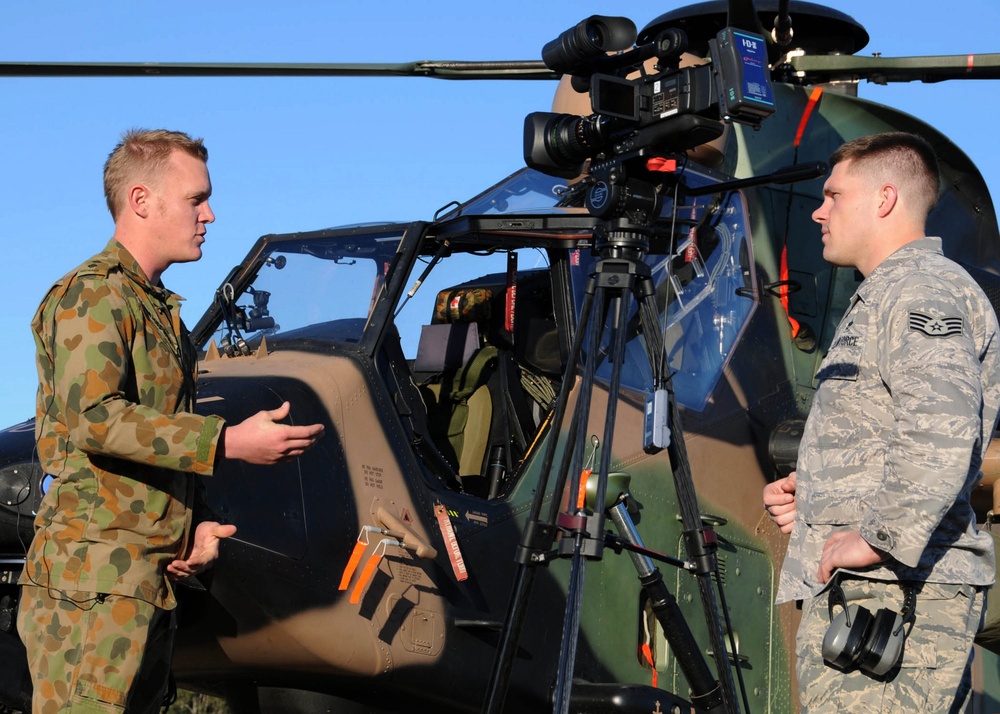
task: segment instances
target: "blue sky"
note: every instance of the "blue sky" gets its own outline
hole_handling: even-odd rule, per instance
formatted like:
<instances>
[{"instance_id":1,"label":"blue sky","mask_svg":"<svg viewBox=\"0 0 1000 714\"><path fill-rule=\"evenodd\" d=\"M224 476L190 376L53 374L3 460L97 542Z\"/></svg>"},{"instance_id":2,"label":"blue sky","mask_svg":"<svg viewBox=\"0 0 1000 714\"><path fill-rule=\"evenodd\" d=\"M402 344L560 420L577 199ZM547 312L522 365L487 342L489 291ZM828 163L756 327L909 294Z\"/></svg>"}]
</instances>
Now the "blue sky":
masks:
<instances>
[{"instance_id":1,"label":"blue sky","mask_svg":"<svg viewBox=\"0 0 1000 714\"><path fill-rule=\"evenodd\" d=\"M0 78L0 243L6 255L0 292L0 428L32 416L36 376L28 321L52 281L101 248L114 230L102 197L101 166L122 131L132 126L177 128L206 139L214 188L212 204L216 214L200 263L174 266L164 275L165 284L188 299L183 316L191 326L211 301L213 289L259 235L365 222L426 219L447 202L466 199L522 166L522 121L527 112L549 110L553 82L457 82L415 78L257 78L23 79ZM37 0L0 5L0 61L301 62L401 62L426 59L538 59L543 44L590 14L628 15L640 27L684 2L565 0L488 2L340 1L124 3ZM861 53L880 52L886 56L999 52L1000 5L994 0L962 0L960 12L943 13L938 0L831 0L830 5L861 21L873 39ZM1000 190L1000 170L993 127L1000 118L1000 85L996 82L952 82L933 85L861 86L860 96L896 106L938 127L978 164L993 192Z\"/></svg>"}]
</instances>

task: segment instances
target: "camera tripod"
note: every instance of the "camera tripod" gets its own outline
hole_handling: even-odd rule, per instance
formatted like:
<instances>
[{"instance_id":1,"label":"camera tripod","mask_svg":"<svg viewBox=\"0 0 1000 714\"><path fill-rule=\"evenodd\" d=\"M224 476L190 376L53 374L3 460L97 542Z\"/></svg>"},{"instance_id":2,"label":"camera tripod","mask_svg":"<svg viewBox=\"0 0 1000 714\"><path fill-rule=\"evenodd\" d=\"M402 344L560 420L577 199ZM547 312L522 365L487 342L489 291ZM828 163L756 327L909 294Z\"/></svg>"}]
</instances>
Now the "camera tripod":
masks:
<instances>
[{"instance_id":1,"label":"camera tripod","mask_svg":"<svg viewBox=\"0 0 1000 714\"><path fill-rule=\"evenodd\" d=\"M711 577L716 568L714 531L702 524L676 406L668 387L662 337L655 304L655 289L649 268L643 260L649 245L650 228L616 217L595 228L595 247L600 258L589 277L577 327L550 428L554 436L560 433L585 339L587 344L578 397L545 520L541 515L559 439L551 438L544 453L541 477L516 555L517 571L482 713L497 714L502 711L525 614L538 568L556 557L572 559L554 699L554 712L568 713L573 682L586 560L601 558L604 548L605 508L615 422L632 296L638 301L638 314L655 382L654 389L669 397L668 417L671 435L668 446L688 562L672 561L696 574L716 663L718 681L713 676L675 600L642 545L628 512L613 493L609 514L631 556L653 610L691 688L691 702L702 711L734 713L740 712L723 627ZM580 494L587 426L595 374L605 354L611 362L607 409L593 512L586 508ZM610 350L602 352L600 340L608 327ZM560 513L563 493L570 493L566 509Z\"/></svg>"}]
</instances>

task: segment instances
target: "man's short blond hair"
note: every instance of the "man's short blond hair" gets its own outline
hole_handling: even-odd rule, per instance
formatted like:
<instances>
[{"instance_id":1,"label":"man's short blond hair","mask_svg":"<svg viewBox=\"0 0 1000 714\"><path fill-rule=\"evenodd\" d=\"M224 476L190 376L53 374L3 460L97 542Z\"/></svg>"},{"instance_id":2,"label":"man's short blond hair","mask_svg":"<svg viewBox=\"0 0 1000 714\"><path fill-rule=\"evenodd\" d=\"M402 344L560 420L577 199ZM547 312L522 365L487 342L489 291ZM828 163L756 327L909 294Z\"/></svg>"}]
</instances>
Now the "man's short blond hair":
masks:
<instances>
[{"instance_id":1,"label":"man's short blond hair","mask_svg":"<svg viewBox=\"0 0 1000 714\"><path fill-rule=\"evenodd\" d=\"M141 182L152 182L157 179L174 151L182 151L207 163L208 152L200 138L194 139L182 131L131 129L123 134L121 140L108 157L104 167L104 191L107 204L113 219L117 219L127 200L126 193L131 186Z\"/></svg>"},{"instance_id":2,"label":"man's short blond hair","mask_svg":"<svg viewBox=\"0 0 1000 714\"><path fill-rule=\"evenodd\" d=\"M924 220L936 204L939 196L940 170L936 155L930 143L919 135L903 132L886 132L856 138L842 145L830 157L831 166L850 159L852 171L858 171L873 181L892 183L905 193L915 211L922 213L919 217Z\"/></svg>"}]
</instances>

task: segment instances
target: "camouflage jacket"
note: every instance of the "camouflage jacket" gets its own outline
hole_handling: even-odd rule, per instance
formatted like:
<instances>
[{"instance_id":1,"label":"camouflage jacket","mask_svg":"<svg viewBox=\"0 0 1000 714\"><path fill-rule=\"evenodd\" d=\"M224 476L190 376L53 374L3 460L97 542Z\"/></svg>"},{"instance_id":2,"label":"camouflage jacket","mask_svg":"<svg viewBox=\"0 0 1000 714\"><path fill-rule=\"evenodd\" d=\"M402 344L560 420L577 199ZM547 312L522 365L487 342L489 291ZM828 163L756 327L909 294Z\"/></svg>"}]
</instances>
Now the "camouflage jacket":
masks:
<instances>
[{"instance_id":1,"label":"camouflage jacket","mask_svg":"<svg viewBox=\"0 0 1000 714\"><path fill-rule=\"evenodd\" d=\"M176 605L172 589L165 576L165 566L184 552L192 519L192 504L196 496L193 474L211 475L223 420L194 414L196 354L179 315L179 297L159 286L151 285L132 256L114 239L103 251L55 283L43 300L33 320L39 386L36 409L36 436L41 466L53 479L41 503L22 581L66 591L122 594L137 597L167 609Z\"/></svg>"},{"instance_id":2,"label":"camouflage jacket","mask_svg":"<svg viewBox=\"0 0 1000 714\"><path fill-rule=\"evenodd\" d=\"M781 576L778 603L812 596L824 589L816 577L824 543L834 531L852 529L891 557L881 564L855 572L876 580L919 580L942 583L989 585L995 577L991 536L978 532L969 494L981 478L980 465L996 425L1000 398L1000 331L994 311L984 293L963 269L942 255L940 239L925 238L906 245L884 260L860 285L838 327L831 346L816 375L817 388L800 447L797 468L796 517Z\"/></svg>"}]
</instances>

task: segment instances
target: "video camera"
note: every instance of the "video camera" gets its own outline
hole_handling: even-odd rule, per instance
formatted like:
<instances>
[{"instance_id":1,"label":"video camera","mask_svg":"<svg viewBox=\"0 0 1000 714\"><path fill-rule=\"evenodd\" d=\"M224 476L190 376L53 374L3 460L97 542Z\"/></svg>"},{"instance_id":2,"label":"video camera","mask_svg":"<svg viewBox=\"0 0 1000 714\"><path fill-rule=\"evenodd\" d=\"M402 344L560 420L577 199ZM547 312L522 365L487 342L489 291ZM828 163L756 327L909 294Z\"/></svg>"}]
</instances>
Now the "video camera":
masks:
<instances>
[{"instance_id":1,"label":"video camera","mask_svg":"<svg viewBox=\"0 0 1000 714\"><path fill-rule=\"evenodd\" d=\"M687 36L679 29L667 29L642 46L635 46L636 28L629 18L592 15L543 47L542 60L553 71L572 76L574 90L589 92L593 114L584 117L540 112L532 113L525 118L524 147L525 163L531 168L553 176L572 178L581 174L588 159L620 157L654 147L665 152L682 152L721 136L726 120L757 126L776 110L769 76L766 43L761 35L727 26L709 44L710 63L680 68L680 56L687 48ZM657 74L648 75L643 68L644 61L656 57ZM629 80L626 75L638 70L641 76Z\"/></svg>"}]
</instances>

